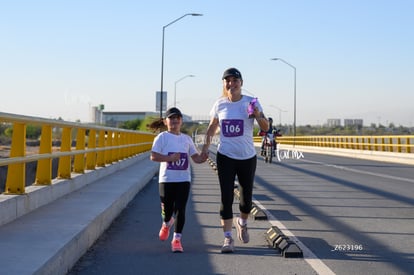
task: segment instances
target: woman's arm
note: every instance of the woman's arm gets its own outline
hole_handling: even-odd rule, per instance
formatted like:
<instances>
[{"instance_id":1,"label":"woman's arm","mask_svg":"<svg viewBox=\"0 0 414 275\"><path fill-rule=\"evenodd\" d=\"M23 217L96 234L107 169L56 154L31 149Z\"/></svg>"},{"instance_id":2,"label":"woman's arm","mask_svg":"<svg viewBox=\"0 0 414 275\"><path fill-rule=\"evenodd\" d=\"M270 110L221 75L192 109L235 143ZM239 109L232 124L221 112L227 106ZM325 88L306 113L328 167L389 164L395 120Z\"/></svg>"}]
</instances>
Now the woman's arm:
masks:
<instances>
[{"instance_id":1,"label":"woman's arm","mask_svg":"<svg viewBox=\"0 0 414 275\"><path fill-rule=\"evenodd\" d=\"M254 111L254 114L255 118L259 125L260 129L261 129L265 132L267 132L269 129L269 123L267 119L265 117L263 113L264 112L259 111L257 107L256 107Z\"/></svg>"},{"instance_id":2,"label":"woman's arm","mask_svg":"<svg viewBox=\"0 0 414 275\"><path fill-rule=\"evenodd\" d=\"M204 140L204 144L202 148L202 154L204 154L208 155L208 149L211 143L211 141L214 136L219 125L219 121L218 118L212 118L210 121L209 126L208 126Z\"/></svg>"}]
</instances>

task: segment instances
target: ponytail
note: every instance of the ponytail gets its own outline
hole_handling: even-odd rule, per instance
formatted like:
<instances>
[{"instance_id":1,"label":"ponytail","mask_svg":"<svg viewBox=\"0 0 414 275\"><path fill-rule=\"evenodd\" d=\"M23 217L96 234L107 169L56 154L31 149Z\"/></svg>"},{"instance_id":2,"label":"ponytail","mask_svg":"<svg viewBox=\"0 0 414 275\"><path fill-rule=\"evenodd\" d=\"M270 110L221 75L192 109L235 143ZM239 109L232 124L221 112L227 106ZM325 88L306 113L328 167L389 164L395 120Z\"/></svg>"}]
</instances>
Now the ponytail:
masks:
<instances>
[{"instance_id":1,"label":"ponytail","mask_svg":"<svg viewBox=\"0 0 414 275\"><path fill-rule=\"evenodd\" d=\"M147 125L147 129L148 128L154 132L165 130L167 129L167 128L164 123L164 119L162 118L157 118L149 124Z\"/></svg>"}]
</instances>

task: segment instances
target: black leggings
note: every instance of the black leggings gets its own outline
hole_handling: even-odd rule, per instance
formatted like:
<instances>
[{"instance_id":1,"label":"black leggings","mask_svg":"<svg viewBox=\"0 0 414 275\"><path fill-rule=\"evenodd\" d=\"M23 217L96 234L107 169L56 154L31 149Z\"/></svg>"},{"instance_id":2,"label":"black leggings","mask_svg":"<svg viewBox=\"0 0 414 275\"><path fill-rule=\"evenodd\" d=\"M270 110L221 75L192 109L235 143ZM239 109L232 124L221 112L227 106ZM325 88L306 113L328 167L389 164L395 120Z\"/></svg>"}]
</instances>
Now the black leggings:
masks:
<instances>
[{"instance_id":1,"label":"black leggings","mask_svg":"<svg viewBox=\"0 0 414 275\"><path fill-rule=\"evenodd\" d=\"M185 213L187 201L189 196L190 188L190 182L167 182L163 183L159 183L159 191L161 203L165 206L163 210L165 214L164 219L165 222L168 222L174 213L176 218L174 233L181 233L184 227L185 221Z\"/></svg>"},{"instance_id":2,"label":"black leggings","mask_svg":"<svg viewBox=\"0 0 414 275\"><path fill-rule=\"evenodd\" d=\"M249 159L243 160L238 160L230 158L217 152L217 168L221 192L221 196L220 217L224 220L233 218L233 214L232 207L234 199L234 183L236 174L239 182L240 199L239 209L242 213L249 214L252 207L252 198L253 186L257 162L257 157L255 156Z\"/></svg>"}]
</instances>

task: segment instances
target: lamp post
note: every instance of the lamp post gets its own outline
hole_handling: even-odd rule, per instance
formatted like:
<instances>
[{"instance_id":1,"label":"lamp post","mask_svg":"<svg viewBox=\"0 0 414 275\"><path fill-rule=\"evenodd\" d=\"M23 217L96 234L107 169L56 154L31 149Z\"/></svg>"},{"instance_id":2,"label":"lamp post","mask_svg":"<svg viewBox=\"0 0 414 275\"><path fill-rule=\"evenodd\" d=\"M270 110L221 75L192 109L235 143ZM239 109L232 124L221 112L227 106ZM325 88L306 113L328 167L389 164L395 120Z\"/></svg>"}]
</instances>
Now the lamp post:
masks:
<instances>
[{"instance_id":1,"label":"lamp post","mask_svg":"<svg viewBox=\"0 0 414 275\"><path fill-rule=\"evenodd\" d=\"M291 67L294 71L294 115L293 130L293 134L295 138L296 136L296 67L295 67L289 63L284 60L280 58L273 58L270 60L274 60L276 61L278 60L282 62ZM295 140L294 138L293 145L295 145Z\"/></svg>"},{"instance_id":2,"label":"lamp post","mask_svg":"<svg viewBox=\"0 0 414 275\"><path fill-rule=\"evenodd\" d=\"M176 81L175 80L174 91L174 107L176 107L176 89L177 83L188 77L195 77L195 75L187 75L181 78Z\"/></svg>"},{"instance_id":3,"label":"lamp post","mask_svg":"<svg viewBox=\"0 0 414 275\"><path fill-rule=\"evenodd\" d=\"M163 25L162 36L162 51L161 70L161 81L160 100L160 118L162 118L163 99L163 80L164 62L164 43L165 29L169 26L187 16L202 16L202 14L194 13L188 13L176 19L164 26Z\"/></svg>"}]
</instances>

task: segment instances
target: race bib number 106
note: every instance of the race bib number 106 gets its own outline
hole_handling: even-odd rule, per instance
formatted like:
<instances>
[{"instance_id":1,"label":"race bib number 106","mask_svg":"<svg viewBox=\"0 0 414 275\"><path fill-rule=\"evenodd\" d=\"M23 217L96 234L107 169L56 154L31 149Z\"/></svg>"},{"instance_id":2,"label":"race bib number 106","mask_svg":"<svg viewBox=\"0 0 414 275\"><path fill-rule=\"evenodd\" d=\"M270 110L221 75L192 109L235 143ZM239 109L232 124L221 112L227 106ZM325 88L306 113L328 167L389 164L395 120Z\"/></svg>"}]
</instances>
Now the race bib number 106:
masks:
<instances>
[{"instance_id":1,"label":"race bib number 106","mask_svg":"<svg viewBox=\"0 0 414 275\"><path fill-rule=\"evenodd\" d=\"M233 119L226 119L222 120L221 130L223 134L223 136L227 137L231 137L242 136L244 131L244 125L243 120Z\"/></svg>"}]
</instances>

